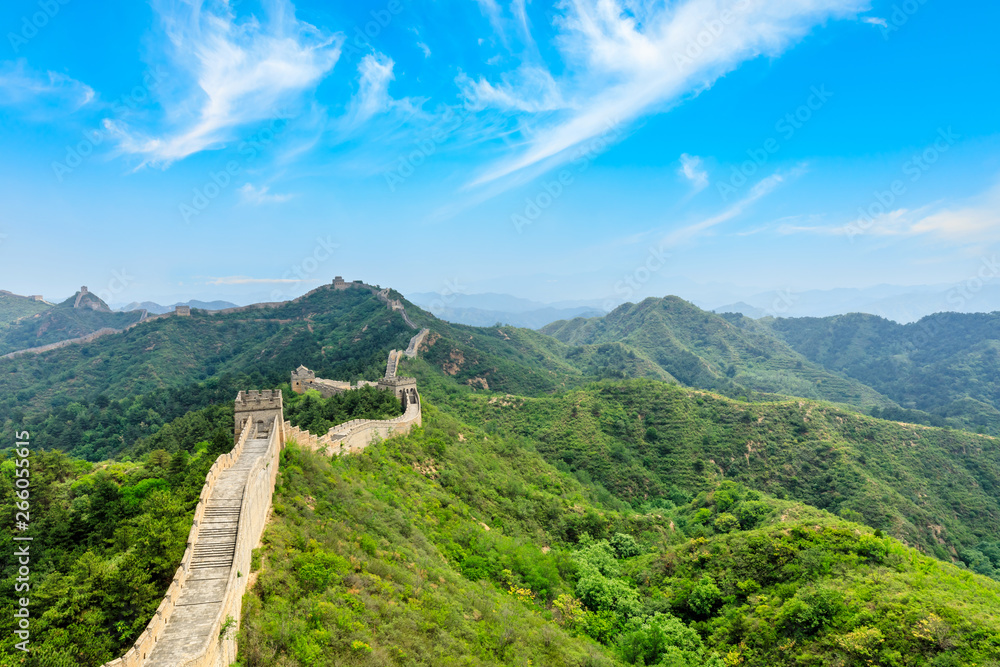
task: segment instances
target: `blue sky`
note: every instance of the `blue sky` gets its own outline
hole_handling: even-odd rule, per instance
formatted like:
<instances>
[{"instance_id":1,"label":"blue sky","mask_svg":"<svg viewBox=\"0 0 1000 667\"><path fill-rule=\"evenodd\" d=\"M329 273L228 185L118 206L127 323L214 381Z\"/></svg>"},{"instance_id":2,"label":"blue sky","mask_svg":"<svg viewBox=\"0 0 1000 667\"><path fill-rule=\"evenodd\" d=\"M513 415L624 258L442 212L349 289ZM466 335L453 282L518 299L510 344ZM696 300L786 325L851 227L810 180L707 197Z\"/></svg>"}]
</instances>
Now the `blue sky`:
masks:
<instances>
[{"instance_id":1,"label":"blue sky","mask_svg":"<svg viewBox=\"0 0 1000 667\"><path fill-rule=\"evenodd\" d=\"M84 283L113 302L223 298L239 302L295 296L338 274L408 291L498 291L545 301L595 299L608 303L673 293L714 306L757 291L955 283L975 276L1000 242L1000 147L997 74L1000 64L993 28L1000 20L1000 4L982 1L744 0L564 0L490 0L339 2L264 0L258 2L10 0L0 7L0 184L0 288L63 298Z\"/></svg>"}]
</instances>

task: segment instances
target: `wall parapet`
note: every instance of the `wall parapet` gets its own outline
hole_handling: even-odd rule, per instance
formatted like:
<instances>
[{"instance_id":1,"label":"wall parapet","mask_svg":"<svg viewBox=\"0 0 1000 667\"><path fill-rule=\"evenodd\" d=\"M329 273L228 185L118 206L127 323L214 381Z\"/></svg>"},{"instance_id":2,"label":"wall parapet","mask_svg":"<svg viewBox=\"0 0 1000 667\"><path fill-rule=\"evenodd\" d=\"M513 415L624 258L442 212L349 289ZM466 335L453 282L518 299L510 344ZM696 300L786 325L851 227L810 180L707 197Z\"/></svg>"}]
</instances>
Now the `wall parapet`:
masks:
<instances>
[{"instance_id":1,"label":"wall parapet","mask_svg":"<svg viewBox=\"0 0 1000 667\"><path fill-rule=\"evenodd\" d=\"M218 457L208 472L194 512L193 521L181 561L167 592L147 626L133 645L122 657L105 664L103 667L140 667L152 651L156 643L162 636L168 622L173 613L182 589L190 574L190 567L204 517L208 500L221 473L233 466L243 452L246 442L254 436L254 424L249 424L243 431L232 450Z\"/></svg>"}]
</instances>

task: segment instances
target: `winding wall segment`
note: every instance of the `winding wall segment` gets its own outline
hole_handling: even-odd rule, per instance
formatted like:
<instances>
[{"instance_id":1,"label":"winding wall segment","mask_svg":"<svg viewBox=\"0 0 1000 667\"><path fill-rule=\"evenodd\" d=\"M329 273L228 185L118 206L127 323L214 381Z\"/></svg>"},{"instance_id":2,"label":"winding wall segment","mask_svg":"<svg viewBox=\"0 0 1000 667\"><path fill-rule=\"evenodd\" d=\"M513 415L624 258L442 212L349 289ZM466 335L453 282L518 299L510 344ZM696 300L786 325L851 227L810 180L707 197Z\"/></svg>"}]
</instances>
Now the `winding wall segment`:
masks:
<instances>
[{"instance_id":1,"label":"winding wall segment","mask_svg":"<svg viewBox=\"0 0 1000 667\"><path fill-rule=\"evenodd\" d=\"M236 400L235 419L240 431L232 451L219 457L209 470L195 512L184 555L168 591L143 633L126 654L102 667L228 667L237 657L236 637L254 549L259 545L273 497L281 451L289 438L310 449L337 455L359 452L378 440L409 432L411 428L422 424L419 394L411 377L393 383L407 403L403 415L389 420L352 420L336 426L319 438L284 421L280 392L241 392Z\"/></svg>"}]
</instances>

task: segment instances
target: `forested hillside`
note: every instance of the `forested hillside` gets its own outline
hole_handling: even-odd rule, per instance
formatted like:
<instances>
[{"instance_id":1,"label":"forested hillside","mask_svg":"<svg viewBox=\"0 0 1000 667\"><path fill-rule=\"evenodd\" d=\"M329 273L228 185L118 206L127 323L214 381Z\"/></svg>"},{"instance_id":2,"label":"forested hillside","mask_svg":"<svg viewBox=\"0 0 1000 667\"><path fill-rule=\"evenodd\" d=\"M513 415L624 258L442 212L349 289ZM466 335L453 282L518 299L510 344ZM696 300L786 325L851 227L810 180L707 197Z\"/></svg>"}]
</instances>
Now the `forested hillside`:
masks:
<instances>
[{"instance_id":1,"label":"forested hillside","mask_svg":"<svg viewBox=\"0 0 1000 667\"><path fill-rule=\"evenodd\" d=\"M118 313L112 311L96 296L87 292L81 299L80 308L75 307L77 296L72 297L61 303L51 307L46 304L37 304L45 307L37 311L38 317L25 317L5 327L0 328L0 355L24 349L42 346L84 336L104 328L120 330L139 321L141 312Z\"/></svg>"},{"instance_id":2,"label":"forested hillside","mask_svg":"<svg viewBox=\"0 0 1000 667\"><path fill-rule=\"evenodd\" d=\"M545 458L562 469L596 481L618 497L637 507L675 492L698 493L723 480L735 480L775 496L791 498L873 526L944 560L961 560L985 574L1000 576L1000 440L994 437L879 420L824 404L800 400L757 403L738 402L717 395L646 381L606 382L551 398L539 398L454 395L447 400L450 409L493 432L529 437Z\"/></svg>"},{"instance_id":3,"label":"forested hillside","mask_svg":"<svg viewBox=\"0 0 1000 667\"><path fill-rule=\"evenodd\" d=\"M7 292L0 291L0 329L22 318L29 317L42 313L52 307L50 304Z\"/></svg>"},{"instance_id":4,"label":"forested hillside","mask_svg":"<svg viewBox=\"0 0 1000 667\"><path fill-rule=\"evenodd\" d=\"M242 665L527 665L712 667L794 665L1000 665L1000 584L986 577L1000 578L1000 440L991 436L878 419L857 410L942 421L917 405L863 386L855 375L868 344L893 333L875 329L834 351L821 342L832 335L821 328L799 339L742 317L709 315L675 298L624 307L606 318L553 324L547 334L516 328L449 325L403 301L410 321L430 329L416 359L403 360L399 373L418 377L425 425L359 454L331 460L290 445L283 455L271 522L256 560L239 639ZM380 378L388 350L405 348L415 330L368 289L320 289L294 302L213 315L202 311L143 323L127 332L43 354L0 360L0 414L8 431L28 429L40 450L33 467L38 519L30 529L48 548L38 564L36 665L96 665L120 653L146 623L177 565L204 475L216 455L232 446L232 400L238 390L281 386L300 363L324 377L351 380ZM326 399L286 394L286 419L317 434L348 418L398 415L399 400L370 388ZM13 466L6 455L0 482L5 511L12 512ZM954 381L989 397L970 367ZM990 330L967 331L967 351ZM4 555L2 576L9 585L15 564ZM12 554L10 527L2 530L3 553ZM951 359L943 341L935 354Z\"/></svg>"},{"instance_id":5,"label":"forested hillside","mask_svg":"<svg viewBox=\"0 0 1000 667\"><path fill-rule=\"evenodd\" d=\"M32 430L47 447L62 449L93 460L107 459L138 438L155 432L163 423L216 401L229 404L240 389L273 387L288 380L290 371L303 363L321 376L347 380L376 379L383 374L387 350L405 347L413 331L368 290L356 289L341 291L320 290L300 300L274 308L257 308L219 315L196 310L191 317L170 317L143 323L126 332L38 355L25 355L0 361L0 417L9 430L16 424Z\"/></svg>"},{"instance_id":6,"label":"forested hillside","mask_svg":"<svg viewBox=\"0 0 1000 667\"><path fill-rule=\"evenodd\" d=\"M946 419L971 430L1000 434L1000 313L939 313L904 326L872 315L855 314L824 318L770 319L764 323L790 345L812 361L865 383L907 408L929 412L942 421Z\"/></svg>"},{"instance_id":7,"label":"forested hillside","mask_svg":"<svg viewBox=\"0 0 1000 667\"><path fill-rule=\"evenodd\" d=\"M540 330L570 345L622 345L650 368L658 368L659 373L644 373L646 377L673 378L685 385L707 389L733 396L755 393L779 394L827 400L864 407L893 405L892 401L862 383L826 369L802 356L754 320L737 315L719 315L704 311L677 297L649 298L637 304L624 304L605 317L555 322Z\"/></svg>"},{"instance_id":8,"label":"forested hillside","mask_svg":"<svg viewBox=\"0 0 1000 667\"><path fill-rule=\"evenodd\" d=\"M489 433L447 416L425 403L425 427L367 450L364 455L331 459L290 446L284 455L275 498L275 521L266 531L254 585L244 600L245 621L239 639L241 662L249 667L277 665L547 665L560 666L665 665L683 667L826 665L993 665L1000 652L1000 584L921 555L890 538L799 503L777 500L729 481L715 484L695 497L676 491L634 512L604 490L546 464L526 438Z\"/></svg>"}]
</instances>

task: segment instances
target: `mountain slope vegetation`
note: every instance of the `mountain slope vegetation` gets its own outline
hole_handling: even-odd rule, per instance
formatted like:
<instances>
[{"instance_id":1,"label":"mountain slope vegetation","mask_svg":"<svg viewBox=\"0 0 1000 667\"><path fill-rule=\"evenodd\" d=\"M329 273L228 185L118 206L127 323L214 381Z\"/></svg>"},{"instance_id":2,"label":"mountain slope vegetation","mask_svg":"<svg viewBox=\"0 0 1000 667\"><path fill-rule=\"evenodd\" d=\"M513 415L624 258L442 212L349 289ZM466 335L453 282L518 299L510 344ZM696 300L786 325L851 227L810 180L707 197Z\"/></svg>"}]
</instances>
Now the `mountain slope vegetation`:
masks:
<instances>
[{"instance_id":1,"label":"mountain slope vegetation","mask_svg":"<svg viewBox=\"0 0 1000 667\"><path fill-rule=\"evenodd\" d=\"M884 421L825 404L801 400L747 403L703 392L650 381L602 382L555 397L450 396L447 404L465 419L495 432L529 438L546 458L563 469L597 482L623 500L637 507L675 492L697 493L723 480L734 480L776 496L790 498L867 523L942 559L982 564L979 571L995 576L1000 560L983 559L982 548L993 554L1000 531L1000 439L957 431Z\"/></svg>"},{"instance_id":2,"label":"mountain slope vegetation","mask_svg":"<svg viewBox=\"0 0 1000 667\"><path fill-rule=\"evenodd\" d=\"M546 464L525 438L487 433L456 420L425 403L425 427L370 448L361 456L332 459L291 446L284 452L271 527L267 529L254 574L256 582L244 599L244 622L239 641L242 666L325 664L386 665L671 665L695 667L813 665L992 665L1000 652L1000 584L919 554L890 538L799 503L778 500L726 481L688 501L680 496L636 512L618 501L600 502L600 490Z\"/></svg>"},{"instance_id":3,"label":"mountain slope vegetation","mask_svg":"<svg viewBox=\"0 0 1000 667\"><path fill-rule=\"evenodd\" d=\"M122 329L139 321L141 312L121 313L112 312L97 296L90 293L83 294L80 300L80 307L74 307L78 294L50 308L47 304L42 304L45 308L39 311L37 317L29 317L21 319L0 330L0 355L24 349L41 346L87 335L104 328Z\"/></svg>"},{"instance_id":4,"label":"mountain slope vegetation","mask_svg":"<svg viewBox=\"0 0 1000 667\"><path fill-rule=\"evenodd\" d=\"M765 324L792 347L812 361L865 383L892 399L904 408L924 411L972 430L1000 434L1000 312L971 314L941 313L925 317L917 322L903 325L872 315L855 314L823 318L805 318L766 320Z\"/></svg>"},{"instance_id":5,"label":"mountain slope vegetation","mask_svg":"<svg viewBox=\"0 0 1000 667\"><path fill-rule=\"evenodd\" d=\"M37 315L46 311L53 306L45 302L36 301L29 298L4 291L0 291L0 328L10 324L20 319Z\"/></svg>"},{"instance_id":6,"label":"mountain slope vegetation","mask_svg":"<svg viewBox=\"0 0 1000 667\"><path fill-rule=\"evenodd\" d=\"M95 461L111 457L135 439L151 434L164 423L214 401L229 403L240 389L274 387L288 380L290 371L303 363L322 376L347 380L376 379L384 373L386 354L390 348L404 348L414 332L367 289L338 290L322 289L296 302L289 302L277 308L253 308L225 314L210 314L196 310L191 317L169 317L144 323L121 334L108 335L86 344L70 346L39 355L24 355L0 361L0 417L10 429L17 426L32 429L49 448L60 448Z\"/></svg>"},{"instance_id":7,"label":"mountain slope vegetation","mask_svg":"<svg viewBox=\"0 0 1000 667\"><path fill-rule=\"evenodd\" d=\"M894 402L862 383L826 369L798 353L754 320L734 314L719 315L704 311L676 296L661 299L649 298L637 304L624 304L605 317L555 322L542 328L542 332L571 345L618 344L626 347L649 364L658 366L664 376L674 378L684 385L706 389L734 396L750 392L799 396L860 406L892 406Z\"/></svg>"}]
</instances>

